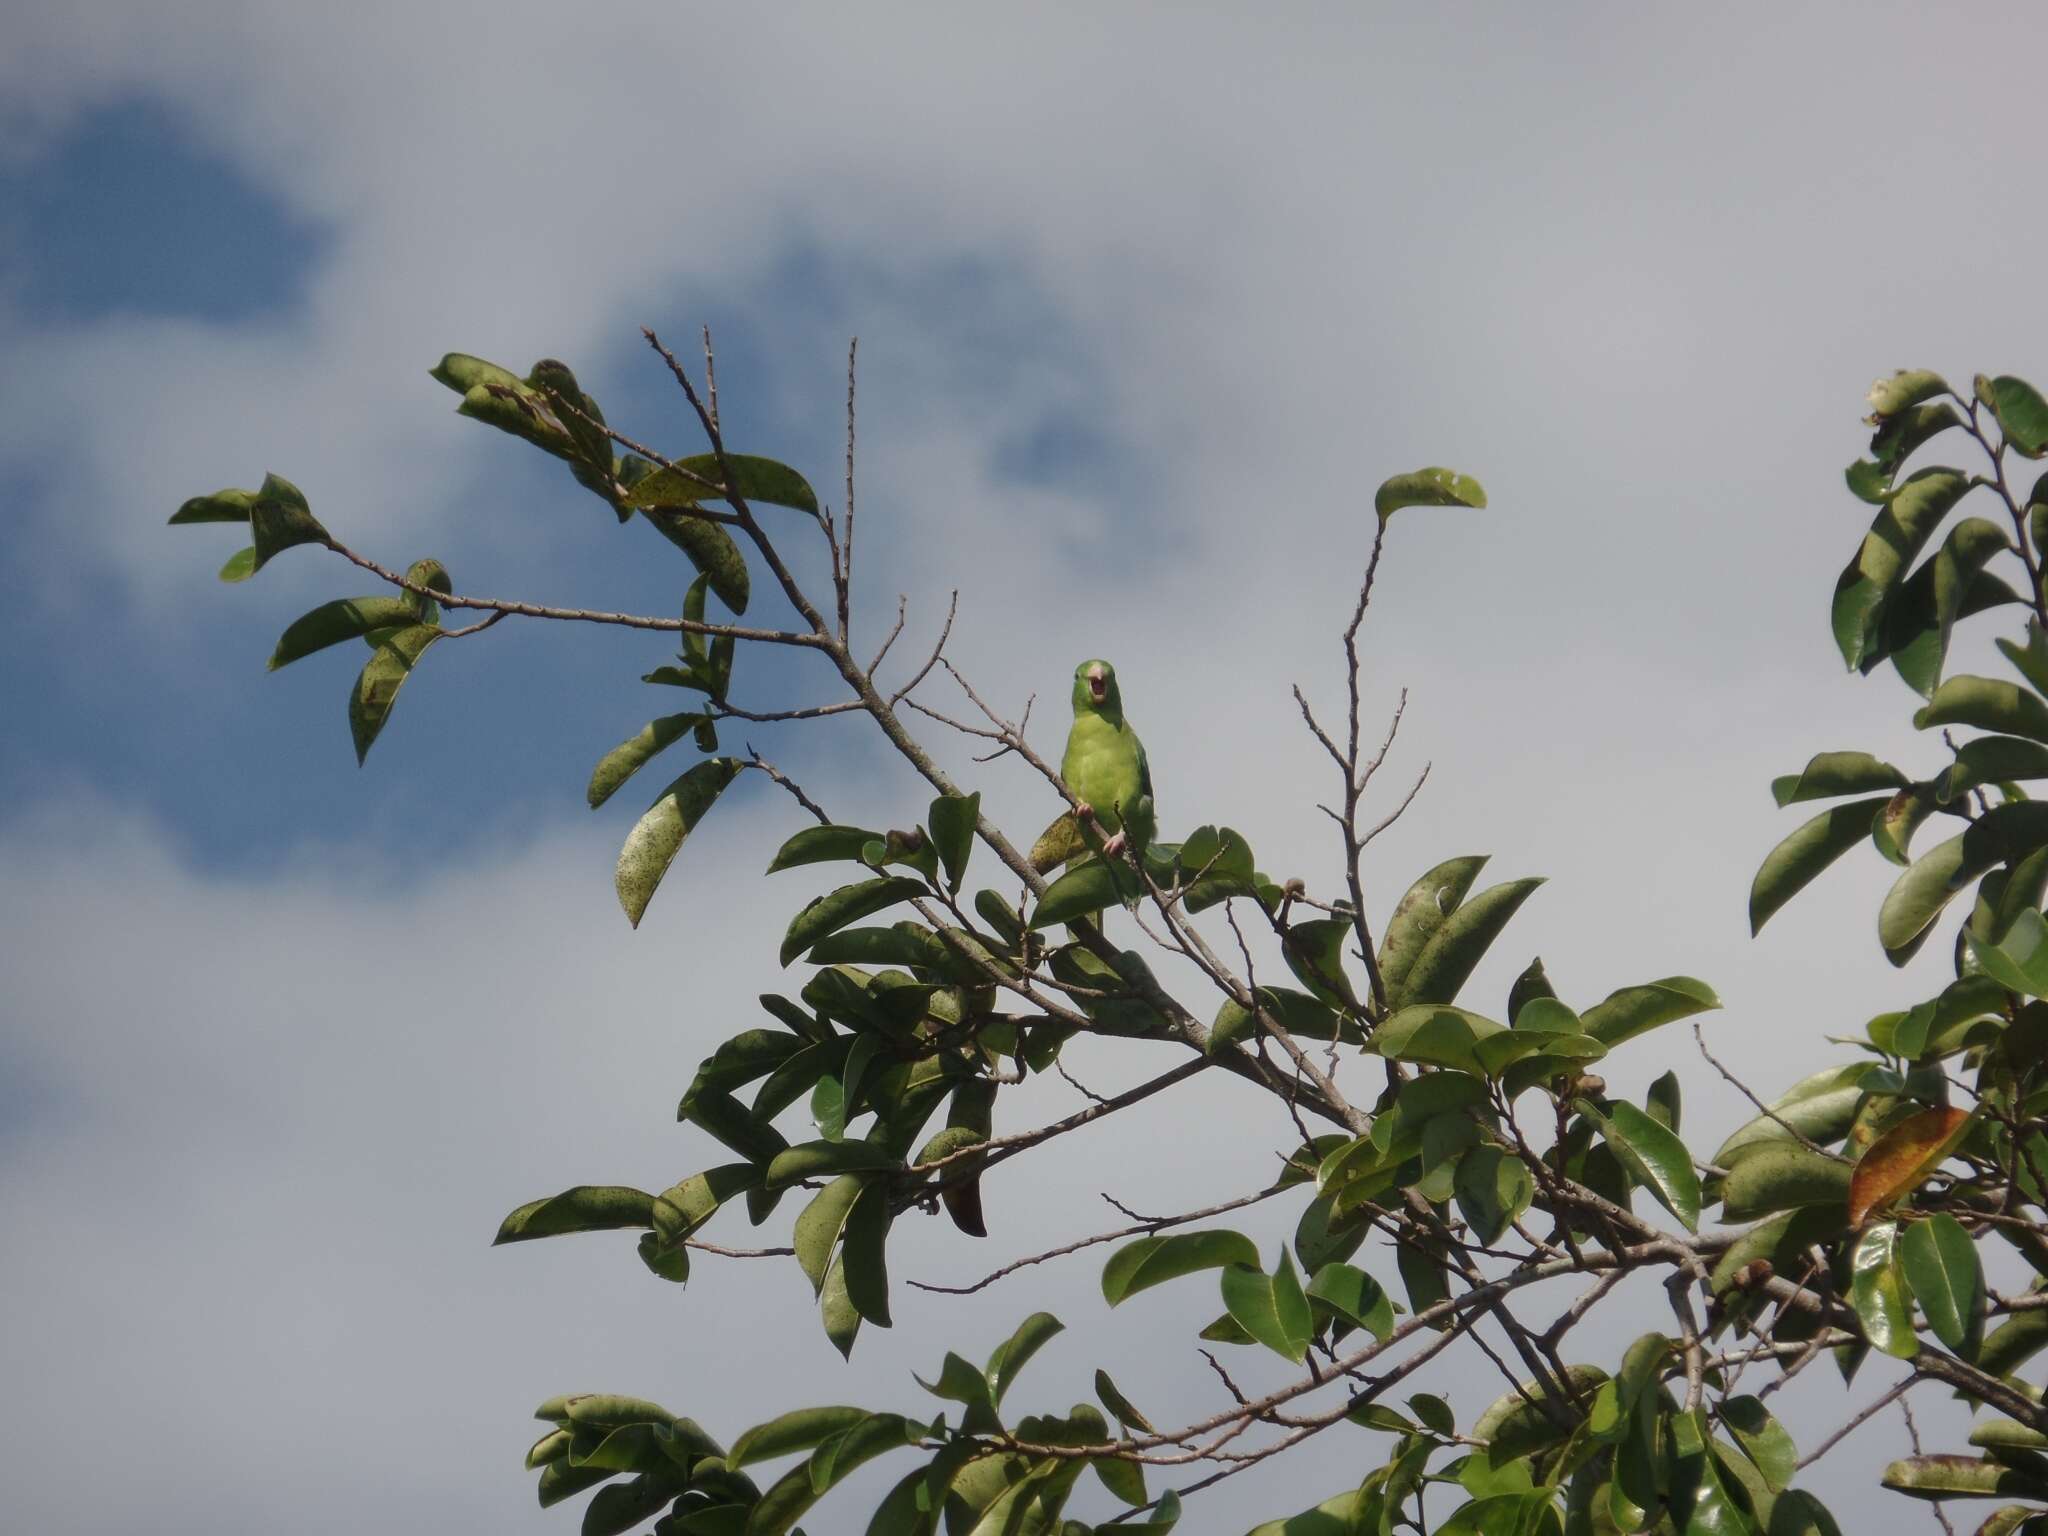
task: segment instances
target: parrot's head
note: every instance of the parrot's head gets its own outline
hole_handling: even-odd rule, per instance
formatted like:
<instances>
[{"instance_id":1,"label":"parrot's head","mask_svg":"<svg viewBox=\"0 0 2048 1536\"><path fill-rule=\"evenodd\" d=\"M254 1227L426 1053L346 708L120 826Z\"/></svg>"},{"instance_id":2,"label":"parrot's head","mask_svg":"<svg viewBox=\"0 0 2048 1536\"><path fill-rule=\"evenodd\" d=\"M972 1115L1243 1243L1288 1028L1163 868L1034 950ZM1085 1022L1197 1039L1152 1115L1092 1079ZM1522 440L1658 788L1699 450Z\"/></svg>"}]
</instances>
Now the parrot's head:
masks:
<instances>
[{"instance_id":1,"label":"parrot's head","mask_svg":"<svg viewBox=\"0 0 2048 1536\"><path fill-rule=\"evenodd\" d=\"M1082 662L1076 669L1072 700L1075 714L1091 713L1106 715L1114 719L1121 718L1121 701L1114 668L1106 660L1092 659Z\"/></svg>"}]
</instances>

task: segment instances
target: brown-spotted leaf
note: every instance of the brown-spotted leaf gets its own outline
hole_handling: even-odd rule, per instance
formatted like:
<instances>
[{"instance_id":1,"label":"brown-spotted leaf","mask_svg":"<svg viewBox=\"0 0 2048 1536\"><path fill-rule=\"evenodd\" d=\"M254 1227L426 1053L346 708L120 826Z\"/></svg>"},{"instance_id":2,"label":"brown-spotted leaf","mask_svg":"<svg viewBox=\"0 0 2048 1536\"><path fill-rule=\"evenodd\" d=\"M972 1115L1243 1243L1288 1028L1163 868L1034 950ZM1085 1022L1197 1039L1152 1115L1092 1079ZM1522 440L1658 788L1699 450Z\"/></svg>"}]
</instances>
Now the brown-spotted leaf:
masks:
<instances>
[{"instance_id":1,"label":"brown-spotted leaf","mask_svg":"<svg viewBox=\"0 0 2048 1536\"><path fill-rule=\"evenodd\" d=\"M1957 1108L1928 1109L1900 1123L1877 1140L1856 1164L1850 1186L1848 1213L1851 1225L1860 1225L1872 1211L1891 1204L1913 1192L1958 1143L1970 1114Z\"/></svg>"}]
</instances>

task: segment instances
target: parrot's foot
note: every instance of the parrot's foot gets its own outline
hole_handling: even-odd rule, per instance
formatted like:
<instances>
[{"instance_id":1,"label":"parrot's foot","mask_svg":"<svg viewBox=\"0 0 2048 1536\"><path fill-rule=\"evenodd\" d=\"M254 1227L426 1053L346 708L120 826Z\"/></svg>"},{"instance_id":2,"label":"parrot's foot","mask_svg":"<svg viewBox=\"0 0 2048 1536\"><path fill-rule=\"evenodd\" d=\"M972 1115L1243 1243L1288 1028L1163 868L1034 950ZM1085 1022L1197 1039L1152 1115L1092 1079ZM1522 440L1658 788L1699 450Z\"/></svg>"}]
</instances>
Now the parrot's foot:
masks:
<instances>
[{"instance_id":1,"label":"parrot's foot","mask_svg":"<svg viewBox=\"0 0 2048 1536\"><path fill-rule=\"evenodd\" d=\"M1095 813L1092 806L1086 800L1077 800L1073 812L1078 823L1094 823Z\"/></svg>"},{"instance_id":2,"label":"parrot's foot","mask_svg":"<svg viewBox=\"0 0 2048 1536\"><path fill-rule=\"evenodd\" d=\"M1104 842L1104 855L1112 860L1121 856L1127 844L1126 832L1120 830Z\"/></svg>"}]
</instances>

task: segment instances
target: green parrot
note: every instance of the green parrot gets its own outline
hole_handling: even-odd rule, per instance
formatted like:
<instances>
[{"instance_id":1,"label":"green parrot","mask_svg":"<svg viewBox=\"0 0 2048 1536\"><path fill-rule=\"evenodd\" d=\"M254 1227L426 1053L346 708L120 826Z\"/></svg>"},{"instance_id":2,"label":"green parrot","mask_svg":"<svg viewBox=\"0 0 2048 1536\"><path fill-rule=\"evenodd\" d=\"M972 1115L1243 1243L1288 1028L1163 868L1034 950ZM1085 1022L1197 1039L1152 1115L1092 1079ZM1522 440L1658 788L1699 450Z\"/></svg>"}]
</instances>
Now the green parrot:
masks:
<instances>
[{"instance_id":1,"label":"green parrot","mask_svg":"<svg viewBox=\"0 0 2048 1536\"><path fill-rule=\"evenodd\" d=\"M1154 827L1153 788L1144 746L1125 717L1114 668L1106 661L1092 658L1076 667L1072 697L1074 718L1061 766L1061 777L1081 803L1079 812L1062 816L1042 835L1032 850L1033 864L1044 872L1086 851L1074 814L1089 816L1108 837L1103 850L1114 858L1133 842L1141 847L1150 841Z\"/></svg>"}]
</instances>

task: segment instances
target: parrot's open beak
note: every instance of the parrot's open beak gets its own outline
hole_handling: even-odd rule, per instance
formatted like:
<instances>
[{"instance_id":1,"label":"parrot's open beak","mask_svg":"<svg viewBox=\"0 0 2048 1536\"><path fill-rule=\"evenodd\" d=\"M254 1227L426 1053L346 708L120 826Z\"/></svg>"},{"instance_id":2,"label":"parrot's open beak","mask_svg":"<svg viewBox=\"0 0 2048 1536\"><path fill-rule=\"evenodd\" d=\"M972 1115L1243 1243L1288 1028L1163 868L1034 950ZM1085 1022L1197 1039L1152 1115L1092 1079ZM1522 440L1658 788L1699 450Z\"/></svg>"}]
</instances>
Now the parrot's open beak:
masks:
<instances>
[{"instance_id":1,"label":"parrot's open beak","mask_svg":"<svg viewBox=\"0 0 2048 1536\"><path fill-rule=\"evenodd\" d=\"M1099 667L1090 669L1087 680L1090 696L1093 702L1099 705L1106 701L1107 685L1103 670Z\"/></svg>"}]
</instances>

